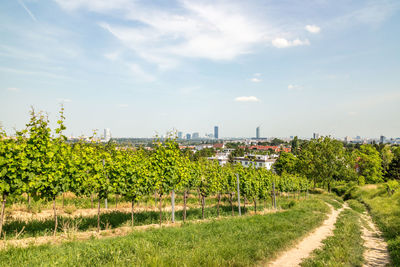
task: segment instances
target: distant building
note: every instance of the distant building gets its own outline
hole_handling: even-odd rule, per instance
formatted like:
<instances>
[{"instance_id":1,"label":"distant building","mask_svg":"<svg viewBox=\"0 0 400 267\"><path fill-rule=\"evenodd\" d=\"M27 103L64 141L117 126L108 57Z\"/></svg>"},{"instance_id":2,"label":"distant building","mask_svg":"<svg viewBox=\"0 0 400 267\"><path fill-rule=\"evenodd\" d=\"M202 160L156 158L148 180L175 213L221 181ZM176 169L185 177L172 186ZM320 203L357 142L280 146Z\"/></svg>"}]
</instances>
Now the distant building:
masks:
<instances>
[{"instance_id":1,"label":"distant building","mask_svg":"<svg viewBox=\"0 0 400 267\"><path fill-rule=\"evenodd\" d=\"M353 139L349 136L346 136L344 140L346 143L350 143L352 140Z\"/></svg>"},{"instance_id":2,"label":"distant building","mask_svg":"<svg viewBox=\"0 0 400 267\"><path fill-rule=\"evenodd\" d=\"M260 127L259 125L256 129L256 139L259 139L260 137Z\"/></svg>"},{"instance_id":3,"label":"distant building","mask_svg":"<svg viewBox=\"0 0 400 267\"><path fill-rule=\"evenodd\" d=\"M233 162L241 163L243 167L248 167L252 165L253 165L257 168L266 168L267 170L271 170L273 164L275 163L276 159L271 159L264 155L250 155L246 157L237 157L233 159L235 161Z\"/></svg>"},{"instance_id":4,"label":"distant building","mask_svg":"<svg viewBox=\"0 0 400 267\"><path fill-rule=\"evenodd\" d=\"M191 139L191 134L187 133L186 135L186 139L189 140Z\"/></svg>"},{"instance_id":5,"label":"distant building","mask_svg":"<svg viewBox=\"0 0 400 267\"><path fill-rule=\"evenodd\" d=\"M198 132L194 132L192 135L192 139L199 139L199 133Z\"/></svg>"},{"instance_id":6,"label":"distant building","mask_svg":"<svg viewBox=\"0 0 400 267\"><path fill-rule=\"evenodd\" d=\"M386 142L386 137L382 135L380 137L380 143L382 144Z\"/></svg>"},{"instance_id":7,"label":"distant building","mask_svg":"<svg viewBox=\"0 0 400 267\"><path fill-rule=\"evenodd\" d=\"M178 139L182 139L183 137L183 132L178 132L178 137L177 135Z\"/></svg>"},{"instance_id":8,"label":"distant building","mask_svg":"<svg viewBox=\"0 0 400 267\"><path fill-rule=\"evenodd\" d=\"M318 133L313 133L313 139L319 139L320 138L320 134Z\"/></svg>"},{"instance_id":9,"label":"distant building","mask_svg":"<svg viewBox=\"0 0 400 267\"><path fill-rule=\"evenodd\" d=\"M105 142L109 142L111 138L111 133L110 129L106 128L105 130L104 128L104 134L103 139Z\"/></svg>"},{"instance_id":10,"label":"distant building","mask_svg":"<svg viewBox=\"0 0 400 267\"><path fill-rule=\"evenodd\" d=\"M215 126L214 129L214 137L215 139L219 139L219 130L218 126Z\"/></svg>"}]
</instances>

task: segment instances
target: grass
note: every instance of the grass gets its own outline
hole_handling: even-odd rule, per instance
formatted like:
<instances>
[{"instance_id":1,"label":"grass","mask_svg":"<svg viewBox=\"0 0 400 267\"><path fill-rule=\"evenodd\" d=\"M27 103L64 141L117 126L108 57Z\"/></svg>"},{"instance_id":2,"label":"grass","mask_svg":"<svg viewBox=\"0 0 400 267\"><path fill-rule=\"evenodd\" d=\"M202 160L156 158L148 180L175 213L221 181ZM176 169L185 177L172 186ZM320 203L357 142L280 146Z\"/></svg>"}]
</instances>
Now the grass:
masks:
<instances>
[{"instance_id":1,"label":"grass","mask_svg":"<svg viewBox=\"0 0 400 267\"><path fill-rule=\"evenodd\" d=\"M324 192L320 194L316 194L315 197L320 199L328 203L333 206L336 210L341 208L343 204L343 199L334 194L330 193L329 193Z\"/></svg>"},{"instance_id":2,"label":"grass","mask_svg":"<svg viewBox=\"0 0 400 267\"><path fill-rule=\"evenodd\" d=\"M6 237L11 238L24 229L19 236L20 238L41 236L44 235L51 235L54 228L54 221L53 216L45 219L34 219L26 221L22 220L18 220L6 221L3 230ZM58 216L59 223L58 232L64 232L66 226L73 225L77 231L95 230L97 226L97 214L91 216L67 217ZM100 216L101 224L101 229L111 229L123 226L131 226L131 213L118 211L103 211ZM134 226L153 224L159 223L159 211L141 211L134 214ZM187 220L196 220L202 218L201 208L191 208L187 210ZM278 203L280 208L285 209L289 209L296 205L299 201L291 199L281 198ZM217 208L214 206L205 207L205 218L217 218ZM232 216L231 205L220 205L220 216ZM163 222L167 222L171 221L171 212L165 210L162 214ZM175 217L176 221L181 221L183 216L183 210L175 211ZM245 211L242 203L242 214L250 211L254 211L254 207L248 204ZM264 208L262 203L258 203L258 211ZM237 215L238 210L237 206L234 206L234 214ZM272 208L271 203L267 202L266 208Z\"/></svg>"},{"instance_id":3,"label":"grass","mask_svg":"<svg viewBox=\"0 0 400 267\"><path fill-rule=\"evenodd\" d=\"M323 241L324 244L322 248L314 251L311 257L308 258L301 263L301 266L305 267L342 266L362 266L363 260L363 253L364 249L363 244L363 240L361 236L361 230L359 222L360 217L358 213L352 210L344 210L339 216L335 226L334 235L328 238Z\"/></svg>"},{"instance_id":4,"label":"grass","mask_svg":"<svg viewBox=\"0 0 400 267\"><path fill-rule=\"evenodd\" d=\"M19 248L10 248L0 252L0 266L140 266L247 266L252 265L258 261L267 261L276 256L277 252L287 248L311 230L322 223L329 209L320 199L310 199L298 203L292 209L282 212L264 215L235 217L198 224L187 223L175 228L162 228L136 232L123 237L66 243L58 246L45 245L37 247Z\"/></svg>"},{"instance_id":5,"label":"grass","mask_svg":"<svg viewBox=\"0 0 400 267\"><path fill-rule=\"evenodd\" d=\"M392 195L388 195L385 189L381 186L374 187L368 186L362 187L354 187L348 190L344 196L349 199L355 199L365 204L370 212L372 217L382 232L387 242L390 255L394 266L400 266L400 191L399 191Z\"/></svg>"},{"instance_id":6,"label":"grass","mask_svg":"<svg viewBox=\"0 0 400 267\"><path fill-rule=\"evenodd\" d=\"M349 207L356 211L360 213L366 212L366 208L364 204L360 203L359 201L354 199L351 199L345 202L349 205Z\"/></svg>"}]
</instances>

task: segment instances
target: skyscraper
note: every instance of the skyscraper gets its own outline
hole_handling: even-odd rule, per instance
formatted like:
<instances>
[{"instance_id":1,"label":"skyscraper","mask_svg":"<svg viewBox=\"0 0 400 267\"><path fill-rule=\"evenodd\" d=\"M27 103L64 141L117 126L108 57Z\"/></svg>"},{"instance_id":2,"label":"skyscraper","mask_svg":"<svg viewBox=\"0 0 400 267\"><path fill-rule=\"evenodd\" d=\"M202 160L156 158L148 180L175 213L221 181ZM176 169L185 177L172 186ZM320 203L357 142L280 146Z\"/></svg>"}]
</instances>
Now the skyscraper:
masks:
<instances>
[{"instance_id":1,"label":"skyscraper","mask_svg":"<svg viewBox=\"0 0 400 267\"><path fill-rule=\"evenodd\" d=\"M214 129L214 137L215 139L219 139L219 132L218 134L219 130L218 126L215 126Z\"/></svg>"},{"instance_id":2,"label":"skyscraper","mask_svg":"<svg viewBox=\"0 0 400 267\"><path fill-rule=\"evenodd\" d=\"M183 135L183 132L178 132L178 139L182 139Z\"/></svg>"},{"instance_id":3,"label":"skyscraper","mask_svg":"<svg viewBox=\"0 0 400 267\"><path fill-rule=\"evenodd\" d=\"M260 137L260 127L259 125L256 129L256 138L259 139Z\"/></svg>"},{"instance_id":4,"label":"skyscraper","mask_svg":"<svg viewBox=\"0 0 400 267\"><path fill-rule=\"evenodd\" d=\"M189 140L191 139L191 134L187 133L186 135L186 139Z\"/></svg>"},{"instance_id":5,"label":"skyscraper","mask_svg":"<svg viewBox=\"0 0 400 267\"><path fill-rule=\"evenodd\" d=\"M313 139L319 139L320 136L319 133L313 133Z\"/></svg>"},{"instance_id":6,"label":"skyscraper","mask_svg":"<svg viewBox=\"0 0 400 267\"><path fill-rule=\"evenodd\" d=\"M111 133L110 129L106 128L105 130L104 128L104 141L106 142L110 141L111 137Z\"/></svg>"},{"instance_id":7,"label":"skyscraper","mask_svg":"<svg viewBox=\"0 0 400 267\"><path fill-rule=\"evenodd\" d=\"M198 132L194 132L192 135L192 139L199 139L199 133Z\"/></svg>"}]
</instances>

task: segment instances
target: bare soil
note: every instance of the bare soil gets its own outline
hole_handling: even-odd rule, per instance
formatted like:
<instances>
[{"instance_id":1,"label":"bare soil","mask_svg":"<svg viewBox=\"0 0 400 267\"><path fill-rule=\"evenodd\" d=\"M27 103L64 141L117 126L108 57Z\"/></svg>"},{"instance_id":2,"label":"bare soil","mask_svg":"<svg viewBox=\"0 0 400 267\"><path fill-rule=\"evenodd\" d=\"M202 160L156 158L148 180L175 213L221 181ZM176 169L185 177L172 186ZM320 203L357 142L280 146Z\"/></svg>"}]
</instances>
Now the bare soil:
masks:
<instances>
[{"instance_id":1,"label":"bare soil","mask_svg":"<svg viewBox=\"0 0 400 267\"><path fill-rule=\"evenodd\" d=\"M365 263L362 265L366 267L379 266L386 266L390 265L390 259L387 247L385 240L381 237L382 235L373 222L369 214L366 213L361 216L367 224L367 227L363 226L362 237L364 241L365 250L363 255Z\"/></svg>"},{"instance_id":2,"label":"bare soil","mask_svg":"<svg viewBox=\"0 0 400 267\"><path fill-rule=\"evenodd\" d=\"M273 261L266 263L262 263L261 266L286 267L299 266L303 259L309 257L313 250L320 248L323 244L322 241L328 237L333 235L333 231L335 227L335 223L339 214L343 211L344 207L336 211L331 205L327 204L330 208L331 212L328 218L324 221L322 225L316 229L303 239L299 242L292 248L282 253L278 258Z\"/></svg>"}]
</instances>

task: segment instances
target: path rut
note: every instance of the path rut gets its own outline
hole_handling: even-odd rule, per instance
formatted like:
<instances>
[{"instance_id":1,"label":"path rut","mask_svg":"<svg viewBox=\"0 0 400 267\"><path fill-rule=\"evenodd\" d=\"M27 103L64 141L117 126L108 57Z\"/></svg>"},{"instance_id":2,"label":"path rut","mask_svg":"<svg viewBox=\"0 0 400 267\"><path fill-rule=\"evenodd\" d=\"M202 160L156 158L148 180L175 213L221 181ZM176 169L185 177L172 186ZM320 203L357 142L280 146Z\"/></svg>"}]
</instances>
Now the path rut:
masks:
<instances>
[{"instance_id":1,"label":"path rut","mask_svg":"<svg viewBox=\"0 0 400 267\"><path fill-rule=\"evenodd\" d=\"M363 226L362 235L364 241L365 250L363 255L365 262L363 265L364 267L377 266L386 266L390 265L390 258L385 240L381 237L382 235L373 222L369 214L363 214L362 217L368 225L368 227Z\"/></svg>"},{"instance_id":2,"label":"path rut","mask_svg":"<svg viewBox=\"0 0 400 267\"><path fill-rule=\"evenodd\" d=\"M316 229L302 240L294 247L286 251L276 259L273 261L265 264L262 266L281 267L286 267L299 266L303 259L309 257L314 250L319 248L323 245L322 241L333 234L333 232L337 218L344 208L348 208L345 206L338 210L335 210L331 205L327 204L331 209L331 213L328 218L324 221L322 225Z\"/></svg>"}]
</instances>

